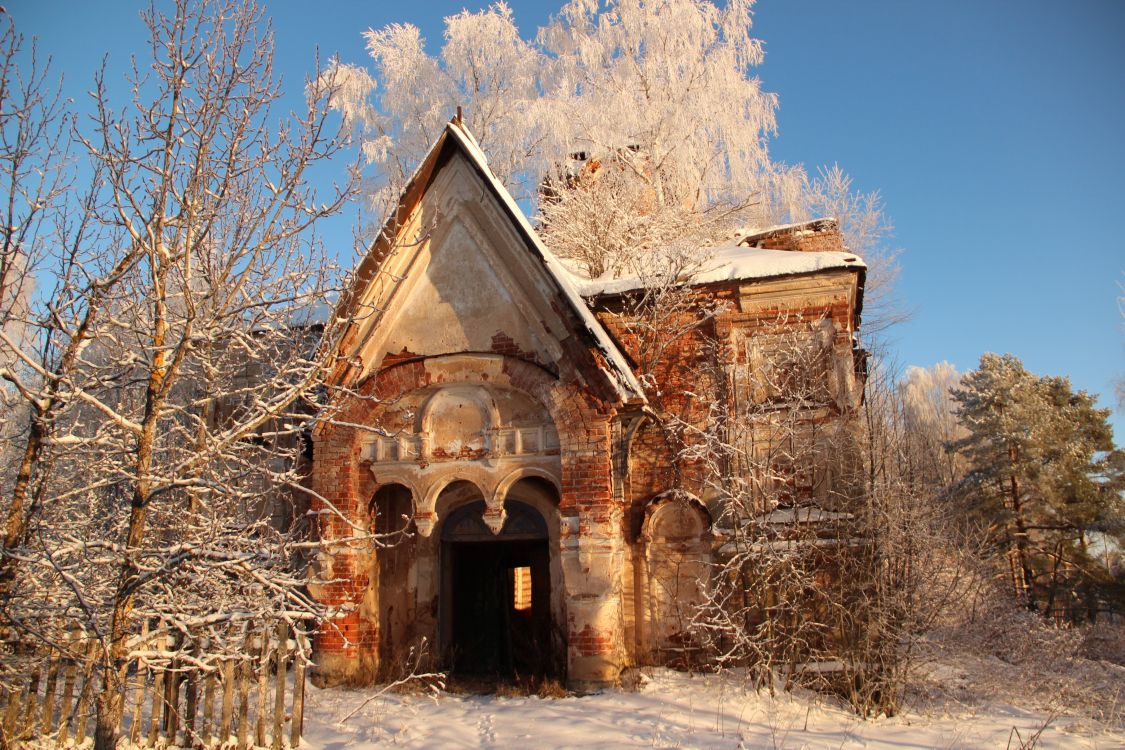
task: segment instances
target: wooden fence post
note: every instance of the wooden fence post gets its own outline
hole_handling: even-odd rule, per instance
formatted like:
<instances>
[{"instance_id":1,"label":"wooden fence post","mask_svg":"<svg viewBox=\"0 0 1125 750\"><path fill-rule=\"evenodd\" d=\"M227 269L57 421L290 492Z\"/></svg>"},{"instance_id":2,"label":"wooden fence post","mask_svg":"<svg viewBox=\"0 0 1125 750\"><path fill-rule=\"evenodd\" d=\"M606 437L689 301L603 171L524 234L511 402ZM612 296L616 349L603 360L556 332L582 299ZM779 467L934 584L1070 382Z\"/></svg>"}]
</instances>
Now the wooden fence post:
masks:
<instances>
[{"instance_id":1,"label":"wooden fence post","mask_svg":"<svg viewBox=\"0 0 1125 750\"><path fill-rule=\"evenodd\" d=\"M24 716L21 725L20 738L30 738L34 736L40 704L39 695L39 686L42 675L41 666L37 665L33 670L28 685Z\"/></svg>"},{"instance_id":2,"label":"wooden fence post","mask_svg":"<svg viewBox=\"0 0 1125 750\"><path fill-rule=\"evenodd\" d=\"M39 727L39 733L43 735L49 734L54 728L54 708L59 668L60 655L58 649L51 647L49 651L47 673L43 703Z\"/></svg>"},{"instance_id":3,"label":"wooden fence post","mask_svg":"<svg viewBox=\"0 0 1125 750\"><path fill-rule=\"evenodd\" d=\"M241 662L239 669L239 710L237 744L238 750L245 750L248 746L249 701L250 685L253 657L248 655L253 651L253 635L247 635L244 653L247 655Z\"/></svg>"},{"instance_id":4,"label":"wooden fence post","mask_svg":"<svg viewBox=\"0 0 1125 750\"><path fill-rule=\"evenodd\" d=\"M148 740L149 747L155 747L164 721L164 716L166 712L164 684L166 676L167 665L158 667L150 666L154 674ZM169 640L166 634L155 638L154 646L159 646L158 650L163 650Z\"/></svg>"},{"instance_id":5,"label":"wooden fence post","mask_svg":"<svg viewBox=\"0 0 1125 750\"><path fill-rule=\"evenodd\" d=\"M165 695L164 708L165 712L163 730L164 735L170 745L176 745L179 728L180 710L179 692L181 675L179 658L171 658L169 664L164 685ZM170 639L172 652L177 654L182 645L182 636L178 633Z\"/></svg>"},{"instance_id":6,"label":"wooden fence post","mask_svg":"<svg viewBox=\"0 0 1125 750\"><path fill-rule=\"evenodd\" d=\"M72 632L72 637L65 642L65 649L64 686L59 706L58 739L57 743L60 748L66 746L69 735L69 730L76 677L77 659L74 649L78 642L77 632Z\"/></svg>"},{"instance_id":7,"label":"wooden fence post","mask_svg":"<svg viewBox=\"0 0 1125 750\"><path fill-rule=\"evenodd\" d=\"M201 740L204 748L208 748L215 723L213 710L214 704L214 698L218 676L218 664L213 664L209 658L207 666L211 667L204 676L205 684L203 692L203 701L201 721L202 725ZM213 645L209 639L209 645Z\"/></svg>"},{"instance_id":8,"label":"wooden fence post","mask_svg":"<svg viewBox=\"0 0 1125 750\"><path fill-rule=\"evenodd\" d=\"M305 676L306 666L305 659L308 652L307 642L304 635L296 626L294 632L295 644L294 679L290 743L292 748L298 748L303 731L303 719Z\"/></svg>"},{"instance_id":9,"label":"wooden fence post","mask_svg":"<svg viewBox=\"0 0 1125 750\"><path fill-rule=\"evenodd\" d=\"M185 742L190 746L195 746L198 742L196 731L196 714L198 706L199 678L199 668L201 651L199 638L194 638L190 652L194 658L186 675L185 680L187 684L185 712L184 716Z\"/></svg>"},{"instance_id":10,"label":"wooden fence post","mask_svg":"<svg viewBox=\"0 0 1125 750\"><path fill-rule=\"evenodd\" d=\"M18 716L23 690L21 689L10 689L4 691L7 702L2 724L2 729L3 737L7 739L13 739L16 734Z\"/></svg>"},{"instance_id":11,"label":"wooden fence post","mask_svg":"<svg viewBox=\"0 0 1125 750\"><path fill-rule=\"evenodd\" d=\"M255 737L255 744L259 747L264 747L266 743L266 723L268 688L269 683L270 643L271 634L269 629L263 629L260 634L261 642L257 664L258 670L257 711Z\"/></svg>"},{"instance_id":12,"label":"wooden fence post","mask_svg":"<svg viewBox=\"0 0 1125 750\"><path fill-rule=\"evenodd\" d=\"M288 624L281 620L277 627L277 647L275 653L275 662L276 666L274 704L273 731L273 750L282 750L284 743L286 668L288 633Z\"/></svg>"},{"instance_id":13,"label":"wooden fence post","mask_svg":"<svg viewBox=\"0 0 1125 750\"><path fill-rule=\"evenodd\" d=\"M85 739L90 711L89 710L90 700L95 689L96 679L96 671L94 667L100 644L95 638L89 638L86 643L86 657L83 664L83 683L76 710L74 741L76 745L81 745ZM110 668L116 669L116 665L112 664Z\"/></svg>"},{"instance_id":14,"label":"wooden fence post","mask_svg":"<svg viewBox=\"0 0 1125 750\"><path fill-rule=\"evenodd\" d=\"M221 745L226 744L231 736L231 725L233 713L234 682L235 678L234 671L234 663L232 657L228 657L223 660L222 669L223 695L222 699L221 720L219 732L219 741Z\"/></svg>"},{"instance_id":15,"label":"wooden fence post","mask_svg":"<svg viewBox=\"0 0 1125 750\"><path fill-rule=\"evenodd\" d=\"M134 696L132 718L130 726L129 737L131 743L137 744L140 738L147 685L148 668L147 659L138 656L136 660L135 675L136 684ZM148 650L149 644L149 622L147 618L142 623L140 638L138 644L138 650Z\"/></svg>"}]
</instances>

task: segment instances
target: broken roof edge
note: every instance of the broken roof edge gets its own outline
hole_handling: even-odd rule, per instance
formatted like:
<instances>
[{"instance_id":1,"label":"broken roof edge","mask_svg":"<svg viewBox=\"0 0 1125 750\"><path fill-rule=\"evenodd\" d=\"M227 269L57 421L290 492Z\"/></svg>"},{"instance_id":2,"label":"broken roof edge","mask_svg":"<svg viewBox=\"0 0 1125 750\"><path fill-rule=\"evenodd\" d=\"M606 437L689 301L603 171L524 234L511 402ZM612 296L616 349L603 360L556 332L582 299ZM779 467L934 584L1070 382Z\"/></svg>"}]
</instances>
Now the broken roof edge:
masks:
<instances>
[{"instance_id":1,"label":"broken roof edge","mask_svg":"<svg viewBox=\"0 0 1125 750\"><path fill-rule=\"evenodd\" d=\"M867 267L863 260L853 253L825 252L802 252L798 253L772 249L750 248L739 245L712 247L712 253L697 271L688 274L678 283L684 286L699 286L728 282L747 282L791 276L810 275L832 270L853 270L865 273ZM654 281L639 275L611 278L584 279L572 273L572 279L583 298L620 295L646 288Z\"/></svg>"},{"instance_id":2,"label":"broken roof edge","mask_svg":"<svg viewBox=\"0 0 1125 750\"><path fill-rule=\"evenodd\" d=\"M779 225L768 226L737 238L735 245L752 247L757 243L770 239L786 235L793 235L801 232L818 233L840 233L839 223L835 217L822 217L814 219Z\"/></svg>"}]
</instances>

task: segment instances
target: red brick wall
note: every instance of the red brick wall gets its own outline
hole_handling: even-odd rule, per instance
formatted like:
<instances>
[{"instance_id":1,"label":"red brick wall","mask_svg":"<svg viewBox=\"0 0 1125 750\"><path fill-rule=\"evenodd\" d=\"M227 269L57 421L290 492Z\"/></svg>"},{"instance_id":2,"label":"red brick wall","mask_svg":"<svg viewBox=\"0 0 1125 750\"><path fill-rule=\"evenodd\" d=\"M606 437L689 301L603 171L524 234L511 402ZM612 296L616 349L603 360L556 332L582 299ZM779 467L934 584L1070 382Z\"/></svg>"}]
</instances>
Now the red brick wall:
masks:
<instances>
[{"instance_id":1,"label":"red brick wall","mask_svg":"<svg viewBox=\"0 0 1125 750\"><path fill-rule=\"evenodd\" d=\"M651 367L651 383L648 394L652 408L670 424L680 420L701 427L709 423L711 404L729 403L727 368L735 353L731 344L733 332L772 334L783 332L789 326L823 318L831 320L836 344L850 350L852 311L846 299L796 310L789 306L741 312L739 283L725 283L694 290L701 309L718 304L722 310L710 321L694 318L701 324L674 340ZM626 538L632 542L639 533L645 507L656 494L677 487L702 497L704 493L702 467L675 459L680 447L693 441L650 423L638 429L631 443L626 498ZM628 355L640 364L644 359L642 336L635 333L638 316L630 312L629 300L620 297L601 299L597 315ZM691 316L679 315L662 322L662 330L682 331ZM814 239L830 242L820 235L810 235Z\"/></svg>"}]
</instances>

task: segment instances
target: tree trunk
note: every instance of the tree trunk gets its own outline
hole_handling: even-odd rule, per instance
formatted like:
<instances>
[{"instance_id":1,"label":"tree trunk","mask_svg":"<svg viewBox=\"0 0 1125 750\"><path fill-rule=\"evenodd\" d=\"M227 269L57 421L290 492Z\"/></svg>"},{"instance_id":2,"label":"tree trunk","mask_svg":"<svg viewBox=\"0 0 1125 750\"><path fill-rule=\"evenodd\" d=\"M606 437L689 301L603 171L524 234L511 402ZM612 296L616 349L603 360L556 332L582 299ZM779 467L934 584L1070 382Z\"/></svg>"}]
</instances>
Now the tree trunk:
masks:
<instances>
[{"instance_id":1,"label":"tree trunk","mask_svg":"<svg viewBox=\"0 0 1125 750\"><path fill-rule=\"evenodd\" d=\"M1018 448L1012 444L1009 448L1010 471L1009 478L1009 494L1015 529L1014 538L1014 549L1017 562L1022 579L1022 592L1027 608L1032 611L1036 610L1033 590L1034 576L1030 566L1027 550L1028 544L1028 534L1026 520L1024 519L1017 475L1015 471L1015 466L1018 459ZM1020 597L1021 591L1017 588L1016 595Z\"/></svg>"},{"instance_id":2,"label":"tree trunk","mask_svg":"<svg viewBox=\"0 0 1125 750\"><path fill-rule=\"evenodd\" d=\"M24 543L27 533L29 513L28 508L28 496L32 475L40 457L44 439L41 418L37 415L32 418L28 437L13 486L12 499L8 514L3 542L3 554L0 554L0 600L6 600L15 578L16 562L11 553Z\"/></svg>"},{"instance_id":3,"label":"tree trunk","mask_svg":"<svg viewBox=\"0 0 1125 750\"><path fill-rule=\"evenodd\" d=\"M163 246L158 242L151 255L153 265L152 274L153 317L151 345L152 361L149 367L144 410L133 469L133 489L126 542L122 557L110 626L106 674L98 704L98 730L94 750L114 750L123 715L125 673L128 654L129 623L141 571L136 558L144 541L149 502L152 498L154 455L158 427L166 396L166 389L176 358L170 363L166 343L168 334L166 281L168 273ZM160 237L160 221L153 236Z\"/></svg>"},{"instance_id":4,"label":"tree trunk","mask_svg":"<svg viewBox=\"0 0 1125 750\"><path fill-rule=\"evenodd\" d=\"M124 711L124 693L123 688L125 676L124 671L126 662L122 661L120 670L115 666L109 666L104 671L103 685L96 702L97 713L95 727L94 750L115 750ZM139 716L134 720L139 721Z\"/></svg>"}]
</instances>

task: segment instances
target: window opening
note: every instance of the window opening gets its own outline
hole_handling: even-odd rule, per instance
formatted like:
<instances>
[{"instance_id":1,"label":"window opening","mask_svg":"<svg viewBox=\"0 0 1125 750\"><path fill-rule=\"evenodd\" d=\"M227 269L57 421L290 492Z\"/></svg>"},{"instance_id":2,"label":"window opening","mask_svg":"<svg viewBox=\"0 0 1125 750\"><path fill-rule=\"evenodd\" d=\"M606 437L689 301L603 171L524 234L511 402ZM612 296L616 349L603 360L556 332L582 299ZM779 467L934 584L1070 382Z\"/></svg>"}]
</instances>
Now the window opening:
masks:
<instances>
[{"instance_id":1,"label":"window opening","mask_svg":"<svg viewBox=\"0 0 1125 750\"><path fill-rule=\"evenodd\" d=\"M513 569L513 606L516 611L525 611L531 609L532 601L531 568L529 567L517 567Z\"/></svg>"}]
</instances>

